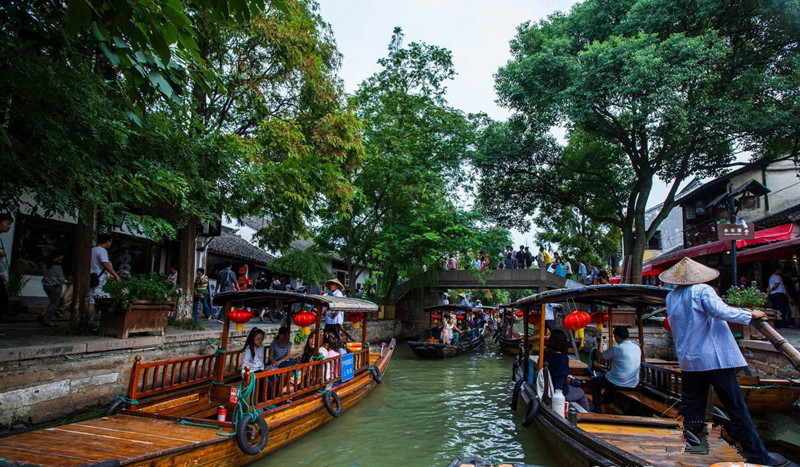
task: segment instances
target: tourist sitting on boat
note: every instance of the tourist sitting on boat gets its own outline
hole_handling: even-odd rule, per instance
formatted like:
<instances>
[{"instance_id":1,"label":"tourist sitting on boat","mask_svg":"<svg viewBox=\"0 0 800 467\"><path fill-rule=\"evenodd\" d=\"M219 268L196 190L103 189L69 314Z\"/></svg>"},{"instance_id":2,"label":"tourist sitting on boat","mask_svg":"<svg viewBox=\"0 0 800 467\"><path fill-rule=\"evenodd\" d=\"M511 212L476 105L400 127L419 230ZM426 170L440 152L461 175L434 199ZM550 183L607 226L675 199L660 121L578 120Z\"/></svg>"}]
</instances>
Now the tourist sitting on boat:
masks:
<instances>
[{"instance_id":1,"label":"tourist sitting on boat","mask_svg":"<svg viewBox=\"0 0 800 467\"><path fill-rule=\"evenodd\" d=\"M623 326L616 326L613 331L613 337L617 344L598 354L598 360L602 362L606 360L611 360L611 369L603 375L597 376L591 379L593 411L597 413L602 413L601 405L604 395L609 396L614 390L636 388L638 384L641 360L641 349L629 339L629 330Z\"/></svg>"},{"instance_id":2,"label":"tourist sitting on boat","mask_svg":"<svg viewBox=\"0 0 800 467\"><path fill-rule=\"evenodd\" d=\"M571 388L570 386L580 386L580 380L574 380L569 374L569 358L568 354L569 346L569 341L566 334L561 329L556 329L551 334L546 344L545 353L545 360L552 382L554 389L561 389L566 401L569 402L575 402L581 406L587 413L590 409L588 399L583 390L575 387Z\"/></svg>"},{"instance_id":3,"label":"tourist sitting on boat","mask_svg":"<svg viewBox=\"0 0 800 467\"><path fill-rule=\"evenodd\" d=\"M290 330L286 325L279 328L277 338L273 340L269 347L267 363L271 368L281 368L295 364L295 362L289 358L291 353L292 345L290 337Z\"/></svg>"},{"instance_id":4,"label":"tourist sitting on boat","mask_svg":"<svg viewBox=\"0 0 800 467\"><path fill-rule=\"evenodd\" d=\"M659 280L678 286L666 296L666 306L674 340L682 378L681 412L686 433L686 451L691 453L706 454L708 449L705 415L709 387L711 385L730 416L728 431L733 440L740 443L749 463L765 465L787 465L788 461L767 451L751 419L736 376L737 369L748 366L726 321L746 325L767 317L763 311L742 309L728 306L707 283L719 277L719 271L684 257L680 262L659 275Z\"/></svg>"},{"instance_id":5,"label":"tourist sitting on boat","mask_svg":"<svg viewBox=\"0 0 800 467\"><path fill-rule=\"evenodd\" d=\"M323 334L322 343L319 348L318 355L324 359L328 358L337 357L340 355L337 347L337 339L334 334L330 333ZM323 366L323 378L327 380L338 376L338 364L326 363Z\"/></svg>"},{"instance_id":6,"label":"tourist sitting on boat","mask_svg":"<svg viewBox=\"0 0 800 467\"><path fill-rule=\"evenodd\" d=\"M548 331L552 332L555 328L555 312L559 305L552 303L547 303L545 306L545 326Z\"/></svg>"},{"instance_id":7,"label":"tourist sitting on boat","mask_svg":"<svg viewBox=\"0 0 800 467\"><path fill-rule=\"evenodd\" d=\"M256 372L263 371L265 367L265 357L266 349L262 346L265 336L264 331L254 326L250 331L247 337L242 353L242 365L241 370L244 374L246 367L249 367L251 372Z\"/></svg>"}]
</instances>

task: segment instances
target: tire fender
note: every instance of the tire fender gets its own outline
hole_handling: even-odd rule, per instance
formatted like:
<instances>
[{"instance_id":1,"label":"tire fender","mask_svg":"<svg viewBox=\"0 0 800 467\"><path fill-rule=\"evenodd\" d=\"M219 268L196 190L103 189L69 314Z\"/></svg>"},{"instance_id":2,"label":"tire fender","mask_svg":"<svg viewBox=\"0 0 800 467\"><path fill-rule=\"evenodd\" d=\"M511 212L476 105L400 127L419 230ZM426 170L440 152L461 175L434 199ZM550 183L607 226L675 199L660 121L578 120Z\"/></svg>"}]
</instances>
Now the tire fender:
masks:
<instances>
[{"instance_id":1,"label":"tire fender","mask_svg":"<svg viewBox=\"0 0 800 467\"><path fill-rule=\"evenodd\" d=\"M337 393L333 391L326 391L322 396L322 400L325 407L328 412L331 416L335 418L340 416L342 411L342 405L341 400ZM336 408L333 407L334 403L335 403Z\"/></svg>"},{"instance_id":2,"label":"tire fender","mask_svg":"<svg viewBox=\"0 0 800 467\"><path fill-rule=\"evenodd\" d=\"M378 384L382 384L382 376L380 371L376 366L375 368L374 366L370 368L370 372L374 381Z\"/></svg>"},{"instance_id":3,"label":"tire fender","mask_svg":"<svg viewBox=\"0 0 800 467\"><path fill-rule=\"evenodd\" d=\"M103 415L107 417L115 414L119 412L119 410L123 408L126 402L119 398L115 399L105 410Z\"/></svg>"},{"instance_id":4,"label":"tire fender","mask_svg":"<svg viewBox=\"0 0 800 467\"><path fill-rule=\"evenodd\" d=\"M512 410L516 410L517 408L519 398L524 380L520 379L516 383L512 392L512 396L511 407Z\"/></svg>"},{"instance_id":5,"label":"tire fender","mask_svg":"<svg viewBox=\"0 0 800 467\"><path fill-rule=\"evenodd\" d=\"M239 421L236 428L236 441L239 448L245 455L257 455L263 450L267 443L268 439L269 431L267 423L261 416L256 413L247 413ZM247 433L247 429L251 422L255 422L258 426L261 432L261 437L257 444L250 444Z\"/></svg>"},{"instance_id":6,"label":"tire fender","mask_svg":"<svg viewBox=\"0 0 800 467\"><path fill-rule=\"evenodd\" d=\"M539 402L538 397L534 395L530 400L526 408L525 413L522 420L522 425L525 427L530 427L539 409Z\"/></svg>"}]
</instances>

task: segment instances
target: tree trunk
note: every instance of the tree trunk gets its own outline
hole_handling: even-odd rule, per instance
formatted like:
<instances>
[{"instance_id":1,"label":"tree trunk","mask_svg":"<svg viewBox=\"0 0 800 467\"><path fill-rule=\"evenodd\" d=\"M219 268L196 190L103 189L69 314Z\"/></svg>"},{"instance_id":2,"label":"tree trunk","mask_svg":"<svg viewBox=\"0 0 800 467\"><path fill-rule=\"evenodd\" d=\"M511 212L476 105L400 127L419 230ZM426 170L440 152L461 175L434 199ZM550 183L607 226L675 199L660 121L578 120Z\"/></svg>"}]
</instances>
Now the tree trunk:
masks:
<instances>
[{"instance_id":1,"label":"tree trunk","mask_svg":"<svg viewBox=\"0 0 800 467\"><path fill-rule=\"evenodd\" d=\"M95 205L86 201L79 213L76 229L73 250L75 257L75 267L73 277L73 295L70 310L70 320L73 325L79 327L84 326L88 322L89 286L89 277L91 265L91 252L93 245L93 238L95 219Z\"/></svg>"},{"instance_id":2,"label":"tree trunk","mask_svg":"<svg viewBox=\"0 0 800 467\"><path fill-rule=\"evenodd\" d=\"M196 242L195 244L197 218L192 218L184 228L180 229L179 234L178 269L178 279L177 284L183 291L177 302L175 309L175 315L177 320L187 320L192 317L193 297L194 291L193 287L195 275L195 260Z\"/></svg>"},{"instance_id":3,"label":"tree trunk","mask_svg":"<svg viewBox=\"0 0 800 467\"><path fill-rule=\"evenodd\" d=\"M634 238L633 247L631 251L631 284L642 284L642 266L644 253L648 240L642 228Z\"/></svg>"}]
</instances>

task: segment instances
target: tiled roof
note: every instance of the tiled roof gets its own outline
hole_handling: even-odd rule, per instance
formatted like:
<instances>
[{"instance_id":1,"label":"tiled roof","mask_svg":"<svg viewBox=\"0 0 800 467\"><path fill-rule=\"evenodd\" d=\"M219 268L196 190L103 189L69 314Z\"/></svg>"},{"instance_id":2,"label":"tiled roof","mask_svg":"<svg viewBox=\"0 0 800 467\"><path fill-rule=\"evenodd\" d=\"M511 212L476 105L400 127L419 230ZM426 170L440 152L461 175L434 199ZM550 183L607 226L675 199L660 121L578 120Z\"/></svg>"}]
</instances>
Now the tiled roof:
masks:
<instances>
[{"instance_id":1,"label":"tiled roof","mask_svg":"<svg viewBox=\"0 0 800 467\"><path fill-rule=\"evenodd\" d=\"M214 253L232 258L260 264L266 265L273 261L274 257L265 251L249 243L242 238L234 235L223 235L222 236L214 237L208 247L209 252Z\"/></svg>"},{"instance_id":2,"label":"tiled roof","mask_svg":"<svg viewBox=\"0 0 800 467\"><path fill-rule=\"evenodd\" d=\"M756 221L755 224L762 229L770 228L789 223L800 221L800 203L793 206Z\"/></svg>"}]
</instances>

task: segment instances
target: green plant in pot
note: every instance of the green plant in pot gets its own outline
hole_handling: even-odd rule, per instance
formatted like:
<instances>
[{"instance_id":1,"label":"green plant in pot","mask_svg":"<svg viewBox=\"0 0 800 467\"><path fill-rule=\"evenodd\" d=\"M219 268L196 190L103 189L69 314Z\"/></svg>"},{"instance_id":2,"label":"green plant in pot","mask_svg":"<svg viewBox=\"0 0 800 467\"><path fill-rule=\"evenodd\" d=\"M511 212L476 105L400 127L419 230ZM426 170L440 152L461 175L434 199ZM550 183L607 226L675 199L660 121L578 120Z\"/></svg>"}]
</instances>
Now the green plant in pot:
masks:
<instances>
[{"instance_id":1,"label":"green plant in pot","mask_svg":"<svg viewBox=\"0 0 800 467\"><path fill-rule=\"evenodd\" d=\"M758 309L763 309L767 300L767 295L759 290L753 283L748 287L737 287L735 286L728 289L723 299L729 305L743 308Z\"/></svg>"},{"instance_id":2,"label":"green plant in pot","mask_svg":"<svg viewBox=\"0 0 800 467\"><path fill-rule=\"evenodd\" d=\"M134 302L145 300L148 301L162 301L175 302L183 291L177 285L171 282L164 276L154 273L134 276L118 282L109 279L103 286L103 290L113 302L110 311L127 308Z\"/></svg>"},{"instance_id":3,"label":"green plant in pot","mask_svg":"<svg viewBox=\"0 0 800 467\"><path fill-rule=\"evenodd\" d=\"M23 301L21 297L21 292L30 280L26 267L21 261L15 261L10 263L7 271L8 275L8 280L6 286L9 298L8 310L10 314L16 314L23 310Z\"/></svg>"}]
</instances>

